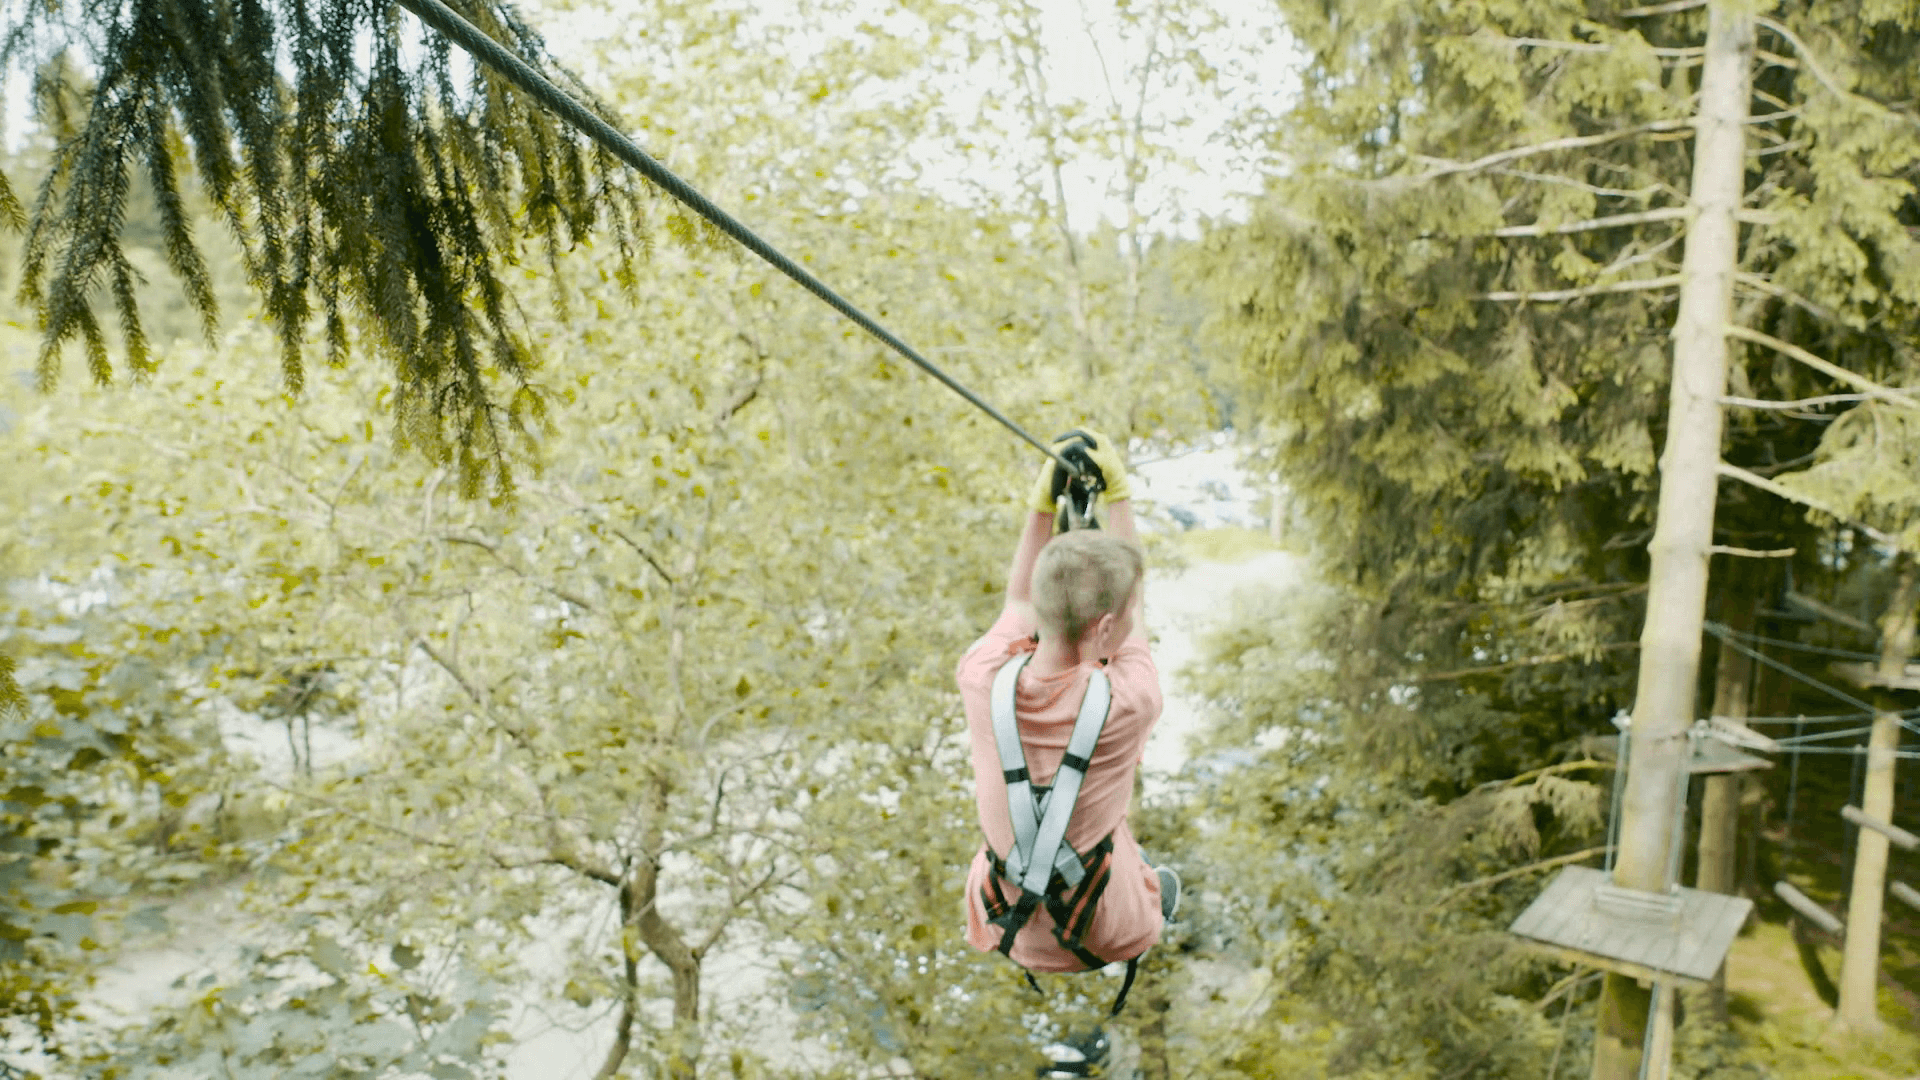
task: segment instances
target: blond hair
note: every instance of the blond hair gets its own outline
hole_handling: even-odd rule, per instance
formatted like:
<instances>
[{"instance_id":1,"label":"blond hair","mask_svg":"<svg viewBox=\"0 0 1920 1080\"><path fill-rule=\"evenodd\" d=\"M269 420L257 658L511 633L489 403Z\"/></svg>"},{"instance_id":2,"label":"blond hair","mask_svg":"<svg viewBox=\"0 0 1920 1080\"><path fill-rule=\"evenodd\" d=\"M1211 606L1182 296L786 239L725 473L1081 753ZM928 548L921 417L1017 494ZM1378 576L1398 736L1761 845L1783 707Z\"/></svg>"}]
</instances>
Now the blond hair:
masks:
<instances>
[{"instance_id":1,"label":"blond hair","mask_svg":"<svg viewBox=\"0 0 1920 1080\"><path fill-rule=\"evenodd\" d=\"M1069 644L1078 644L1090 626L1105 614L1122 614L1144 574L1144 554L1139 544L1100 531L1078 530L1055 537L1040 552L1033 572L1031 598L1043 634L1058 634Z\"/></svg>"}]
</instances>

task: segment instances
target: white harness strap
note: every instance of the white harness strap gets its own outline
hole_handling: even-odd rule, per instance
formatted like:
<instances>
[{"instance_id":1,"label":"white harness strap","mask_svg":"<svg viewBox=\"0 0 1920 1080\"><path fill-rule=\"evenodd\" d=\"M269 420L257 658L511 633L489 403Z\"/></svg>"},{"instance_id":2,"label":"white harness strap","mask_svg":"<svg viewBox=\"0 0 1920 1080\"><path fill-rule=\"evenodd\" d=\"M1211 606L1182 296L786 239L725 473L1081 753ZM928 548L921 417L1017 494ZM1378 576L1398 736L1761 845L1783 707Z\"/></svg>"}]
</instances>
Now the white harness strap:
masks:
<instances>
[{"instance_id":1,"label":"white harness strap","mask_svg":"<svg viewBox=\"0 0 1920 1080\"><path fill-rule=\"evenodd\" d=\"M990 701L998 754L1007 790L1015 846L1005 858L1008 875L1027 892L1044 895L1053 872L1057 870L1069 887L1077 887L1084 876L1081 857L1064 839L1093 753L1111 707L1111 686L1104 670L1091 675L1067 748L1050 790L1036 800L1018 731L1015 705L1017 678L1033 655L1028 652L1006 663L997 674Z\"/></svg>"}]
</instances>

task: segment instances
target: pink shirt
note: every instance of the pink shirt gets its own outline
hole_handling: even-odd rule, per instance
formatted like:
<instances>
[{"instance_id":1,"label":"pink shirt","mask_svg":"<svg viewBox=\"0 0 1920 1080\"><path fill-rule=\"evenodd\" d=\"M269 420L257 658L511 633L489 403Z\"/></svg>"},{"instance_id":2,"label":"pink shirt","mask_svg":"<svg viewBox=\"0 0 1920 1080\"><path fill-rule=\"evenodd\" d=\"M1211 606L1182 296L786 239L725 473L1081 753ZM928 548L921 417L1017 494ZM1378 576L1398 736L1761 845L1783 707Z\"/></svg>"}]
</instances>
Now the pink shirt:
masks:
<instances>
[{"instance_id":1,"label":"pink shirt","mask_svg":"<svg viewBox=\"0 0 1920 1080\"><path fill-rule=\"evenodd\" d=\"M1105 666L1112 688L1112 706L1094 753L1067 833L1067 843L1084 853L1109 834L1113 836L1112 877L1100 899L1082 946L1108 962L1134 958L1159 940L1162 927L1158 879L1143 859L1126 823L1134 775L1163 704L1156 668L1145 642L1129 638ZM990 696L995 674L1013 655L1033 649L1033 621L1008 610L962 657L956 673L968 720L980 826L993 850L1004 856L1013 844L1008 802L992 726ZM1047 675L1022 672L1016 691L1016 714L1028 768L1035 784L1050 784L1064 754L1090 676L1100 665L1090 660L1074 670ZM1043 906L1017 935L1010 956L1021 967L1038 972L1078 972L1086 967L1055 939L1052 920ZM998 948L1002 930L987 922L983 893L993 872L985 846L974 858L967 880L967 940L976 948L990 951ZM1018 885L1002 878L1000 886L1010 903L1019 896Z\"/></svg>"}]
</instances>

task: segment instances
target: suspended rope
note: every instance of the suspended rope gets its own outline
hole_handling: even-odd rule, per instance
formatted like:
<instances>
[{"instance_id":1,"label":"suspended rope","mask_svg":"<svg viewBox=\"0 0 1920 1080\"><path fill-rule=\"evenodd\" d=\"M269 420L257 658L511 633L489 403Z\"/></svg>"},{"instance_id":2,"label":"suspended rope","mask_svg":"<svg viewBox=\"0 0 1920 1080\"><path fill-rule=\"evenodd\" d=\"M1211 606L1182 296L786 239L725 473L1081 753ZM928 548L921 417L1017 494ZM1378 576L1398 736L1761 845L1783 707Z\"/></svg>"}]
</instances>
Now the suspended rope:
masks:
<instances>
[{"instance_id":1,"label":"suspended rope","mask_svg":"<svg viewBox=\"0 0 1920 1080\"><path fill-rule=\"evenodd\" d=\"M1775 739L1776 746L1790 748L1807 746L1819 742L1827 742L1867 735L1871 733L1872 727L1868 726L1838 731L1833 731Z\"/></svg>"},{"instance_id":2,"label":"suspended rope","mask_svg":"<svg viewBox=\"0 0 1920 1080\"><path fill-rule=\"evenodd\" d=\"M396 0L421 20L461 46L477 61L488 66L699 215L846 317L1078 477L1081 470L922 355L712 202L573 97L439 0Z\"/></svg>"},{"instance_id":3,"label":"suspended rope","mask_svg":"<svg viewBox=\"0 0 1920 1080\"><path fill-rule=\"evenodd\" d=\"M1796 754L1852 755L1858 758L1864 758L1869 752L1869 747L1863 744L1851 747L1802 747L1794 748ZM1897 759L1904 760L1920 759L1920 743L1908 747L1885 751Z\"/></svg>"},{"instance_id":4,"label":"suspended rope","mask_svg":"<svg viewBox=\"0 0 1920 1080\"><path fill-rule=\"evenodd\" d=\"M1868 662L1878 662L1879 654L1816 645L1727 629L1728 633L1749 644L1768 645L1805 653Z\"/></svg>"},{"instance_id":5,"label":"suspended rope","mask_svg":"<svg viewBox=\"0 0 1920 1080\"><path fill-rule=\"evenodd\" d=\"M1706 630L1734 649L1792 678L1824 692L1844 703L1870 714L1875 712L1872 705L1761 653L1734 639L1728 628L1720 623L1710 621L1703 624Z\"/></svg>"}]
</instances>

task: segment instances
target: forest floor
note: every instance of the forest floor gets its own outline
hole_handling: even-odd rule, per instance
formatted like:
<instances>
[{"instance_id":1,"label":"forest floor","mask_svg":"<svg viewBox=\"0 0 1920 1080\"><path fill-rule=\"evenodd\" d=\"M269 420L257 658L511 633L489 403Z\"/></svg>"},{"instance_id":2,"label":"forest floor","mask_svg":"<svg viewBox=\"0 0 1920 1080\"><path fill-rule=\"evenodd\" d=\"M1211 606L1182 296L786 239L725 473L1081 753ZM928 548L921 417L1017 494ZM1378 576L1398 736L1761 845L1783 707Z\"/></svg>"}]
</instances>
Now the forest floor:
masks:
<instances>
[{"instance_id":1,"label":"forest floor","mask_svg":"<svg viewBox=\"0 0 1920 1080\"><path fill-rule=\"evenodd\" d=\"M1832 1008L1802 962L1793 935L1783 922L1756 921L1749 932L1736 940L1728 960L1729 1013L1742 1040L1768 1062L1781 1080L1920 1080L1920 1017L1897 1001L1893 991L1883 986L1880 1011L1888 1028L1878 1039L1840 1033L1831 1028ZM1814 947L1825 971L1837 974L1839 963L1838 943L1817 943Z\"/></svg>"}]
</instances>

